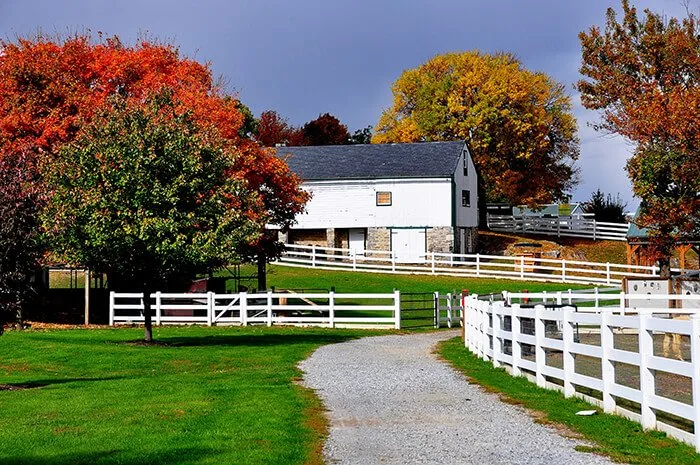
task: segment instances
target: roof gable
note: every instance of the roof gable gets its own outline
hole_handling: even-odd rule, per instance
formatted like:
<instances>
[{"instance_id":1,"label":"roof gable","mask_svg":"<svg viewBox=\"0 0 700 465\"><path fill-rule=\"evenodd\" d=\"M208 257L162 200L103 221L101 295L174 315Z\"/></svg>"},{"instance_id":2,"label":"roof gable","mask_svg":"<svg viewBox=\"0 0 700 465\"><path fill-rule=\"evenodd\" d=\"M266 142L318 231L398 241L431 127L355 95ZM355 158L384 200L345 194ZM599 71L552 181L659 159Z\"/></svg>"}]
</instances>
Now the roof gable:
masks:
<instances>
[{"instance_id":1,"label":"roof gable","mask_svg":"<svg viewBox=\"0 0 700 465\"><path fill-rule=\"evenodd\" d=\"M277 147L277 156L285 160L292 171L305 180L365 179L410 178L451 177L456 169L465 144L462 140L455 142L433 142L398 144L368 144L323 146Z\"/></svg>"}]
</instances>

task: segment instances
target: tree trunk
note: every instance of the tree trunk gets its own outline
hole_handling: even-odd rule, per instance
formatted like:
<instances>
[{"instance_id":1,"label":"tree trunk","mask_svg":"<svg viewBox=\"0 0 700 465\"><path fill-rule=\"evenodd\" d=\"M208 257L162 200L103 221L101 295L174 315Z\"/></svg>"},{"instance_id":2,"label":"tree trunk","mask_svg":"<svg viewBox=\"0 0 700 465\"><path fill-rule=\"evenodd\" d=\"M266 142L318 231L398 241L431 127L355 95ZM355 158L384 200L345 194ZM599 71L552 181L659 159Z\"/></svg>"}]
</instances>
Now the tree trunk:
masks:
<instances>
[{"instance_id":1,"label":"tree trunk","mask_svg":"<svg viewBox=\"0 0 700 465\"><path fill-rule=\"evenodd\" d=\"M144 306L143 312L144 318L144 341L149 343L153 341L152 321L151 308L151 301L150 297L151 291L150 286L144 285L143 289L144 300L143 298Z\"/></svg>"},{"instance_id":2,"label":"tree trunk","mask_svg":"<svg viewBox=\"0 0 700 465\"><path fill-rule=\"evenodd\" d=\"M257 258L257 269L258 291L262 292L267 290L266 275L266 256L264 251L260 251Z\"/></svg>"},{"instance_id":3,"label":"tree trunk","mask_svg":"<svg viewBox=\"0 0 700 465\"><path fill-rule=\"evenodd\" d=\"M670 262L670 258L667 254L663 258L659 258L657 262L659 269L659 277L665 279L670 279L671 275Z\"/></svg>"}]
</instances>

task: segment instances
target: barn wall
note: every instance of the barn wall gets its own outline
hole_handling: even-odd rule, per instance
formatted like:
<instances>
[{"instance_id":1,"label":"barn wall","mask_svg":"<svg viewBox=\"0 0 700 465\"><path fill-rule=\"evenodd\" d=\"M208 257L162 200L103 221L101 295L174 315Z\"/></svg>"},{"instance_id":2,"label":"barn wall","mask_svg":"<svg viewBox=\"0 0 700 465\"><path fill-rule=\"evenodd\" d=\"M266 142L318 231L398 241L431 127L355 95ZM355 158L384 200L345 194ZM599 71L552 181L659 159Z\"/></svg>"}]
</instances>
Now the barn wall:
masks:
<instances>
[{"instance_id":1,"label":"barn wall","mask_svg":"<svg viewBox=\"0 0 700 465\"><path fill-rule=\"evenodd\" d=\"M465 146L465 150L462 153L461 157L454 175L455 185L454 199L456 211L455 219L457 227L469 227L473 228L478 226L478 203L477 180L476 168ZM462 190L468 190L470 193L470 205L467 207L462 206ZM468 165L467 176L464 176L464 163L465 157Z\"/></svg>"},{"instance_id":2,"label":"barn wall","mask_svg":"<svg viewBox=\"0 0 700 465\"><path fill-rule=\"evenodd\" d=\"M292 229L409 227L421 227L452 226L451 182L449 178L444 179L335 181L318 181L305 183L303 187L311 192L313 196L307 205L307 212L296 217L298 222ZM376 192L391 192L391 206L377 206Z\"/></svg>"}]
</instances>

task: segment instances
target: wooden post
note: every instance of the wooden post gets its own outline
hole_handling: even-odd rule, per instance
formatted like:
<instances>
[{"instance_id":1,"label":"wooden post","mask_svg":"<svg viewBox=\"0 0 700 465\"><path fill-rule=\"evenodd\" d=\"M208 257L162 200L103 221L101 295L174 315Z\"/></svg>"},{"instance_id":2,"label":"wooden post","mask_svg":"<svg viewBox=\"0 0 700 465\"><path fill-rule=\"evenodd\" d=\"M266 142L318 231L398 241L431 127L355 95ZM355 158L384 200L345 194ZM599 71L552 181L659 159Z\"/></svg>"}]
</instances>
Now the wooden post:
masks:
<instances>
[{"instance_id":1,"label":"wooden post","mask_svg":"<svg viewBox=\"0 0 700 465\"><path fill-rule=\"evenodd\" d=\"M563 356L564 388L564 396L568 398L573 396L575 393L575 389L570 377L575 371L575 361L574 354L571 353L571 349L574 342L574 332L572 318L574 313L573 308L569 307L564 308L563 317Z\"/></svg>"},{"instance_id":2,"label":"wooden post","mask_svg":"<svg viewBox=\"0 0 700 465\"><path fill-rule=\"evenodd\" d=\"M110 291L109 296L109 324L110 326L114 326L115 311L115 293L114 291Z\"/></svg>"},{"instance_id":3,"label":"wooden post","mask_svg":"<svg viewBox=\"0 0 700 465\"><path fill-rule=\"evenodd\" d=\"M84 270L85 284L85 290L84 294L85 298L84 307L84 325L87 326L89 325L90 305L90 271L87 269Z\"/></svg>"},{"instance_id":4,"label":"wooden post","mask_svg":"<svg viewBox=\"0 0 700 465\"><path fill-rule=\"evenodd\" d=\"M546 382L545 376L543 372L546 364L546 354L544 346L543 348L545 336L545 323L543 315L545 308L543 305L535 305L535 349L536 371L536 384L544 389Z\"/></svg>"},{"instance_id":5,"label":"wooden post","mask_svg":"<svg viewBox=\"0 0 700 465\"><path fill-rule=\"evenodd\" d=\"M394 309L395 325L395 329L401 329L401 308L400 291L395 289L394 294Z\"/></svg>"},{"instance_id":6,"label":"wooden post","mask_svg":"<svg viewBox=\"0 0 700 465\"><path fill-rule=\"evenodd\" d=\"M335 292L330 290L329 295L329 327L334 329L335 325Z\"/></svg>"},{"instance_id":7,"label":"wooden post","mask_svg":"<svg viewBox=\"0 0 700 465\"><path fill-rule=\"evenodd\" d=\"M603 400L603 408L606 413L614 413L616 408L616 402L611 392L612 387L615 382L615 362L610 360L611 351L614 349L614 337L613 330L610 324L610 318L612 315L612 309L605 308L601 310L601 324L600 328L601 340L601 349L602 355L601 359L603 388L602 392Z\"/></svg>"},{"instance_id":8,"label":"wooden post","mask_svg":"<svg viewBox=\"0 0 700 465\"><path fill-rule=\"evenodd\" d=\"M655 378L654 371L649 367L648 360L654 355L653 340L652 333L648 326L648 322L652 317L651 311L647 309L640 309L639 314L639 362L640 378L639 382L641 394L641 419L642 427L646 430L656 428L656 414L654 410L651 406L651 400L655 395Z\"/></svg>"},{"instance_id":9,"label":"wooden post","mask_svg":"<svg viewBox=\"0 0 700 465\"><path fill-rule=\"evenodd\" d=\"M700 315L694 314L690 316L691 326L690 342L691 348L691 360L693 368L692 385L692 394L694 414L694 425L696 425L696 430L694 435L694 439L696 452L700 452L700 433L698 425L700 425Z\"/></svg>"}]
</instances>

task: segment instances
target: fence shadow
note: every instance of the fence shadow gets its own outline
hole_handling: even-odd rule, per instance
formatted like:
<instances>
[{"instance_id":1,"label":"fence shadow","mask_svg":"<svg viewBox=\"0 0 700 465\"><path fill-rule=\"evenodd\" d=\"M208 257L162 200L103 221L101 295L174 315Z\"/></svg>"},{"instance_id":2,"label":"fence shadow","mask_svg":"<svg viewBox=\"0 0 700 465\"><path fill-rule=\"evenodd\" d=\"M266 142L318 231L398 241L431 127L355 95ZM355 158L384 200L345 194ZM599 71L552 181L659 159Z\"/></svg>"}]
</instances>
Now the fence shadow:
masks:
<instances>
[{"instance_id":1,"label":"fence shadow","mask_svg":"<svg viewBox=\"0 0 700 465\"><path fill-rule=\"evenodd\" d=\"M126 377L120 376L112 376L108 377L86 378L67 378L45 379L13 383L0 383L0 391L6 391L21 390L39 388L51 385L57 385L76 382L86 382L107 381L123 379Z\"/></svg>"},{"instance_id":2,"label":"fence shadow","mask_svg":"<svg viewBox=\"0 0 700 465\"><path fill-rule=\"evenodd\" d=\"M163 337L158 340L172 347L226 346L268 346L298 344L325 344L342 342L360 337L363 335L334 334L332 331L328 331L324 334L319 333L317 334L266 334L252 335L248 334L234 335L181 336L175 337Z\"/></svg>"},{"instance_id":3,"label":"fence shadow","mask_svg":"<svg viewBox=\"0 0 700 465\"><path fill-rule=\"evenodd\" d=\"M207 457L211 458L217 456L217 451L212 449L189 447L163 451L147 451L141 454L129 451L109 450L86 453L68 453L52 456L28 456L24 457L0 456L0 462L4 465L88 465L96 464L147 465L158 463L176 464L181 463L192 463ZM12 452L5 450L6 454Z\"/></svg>"}]
</instances>

